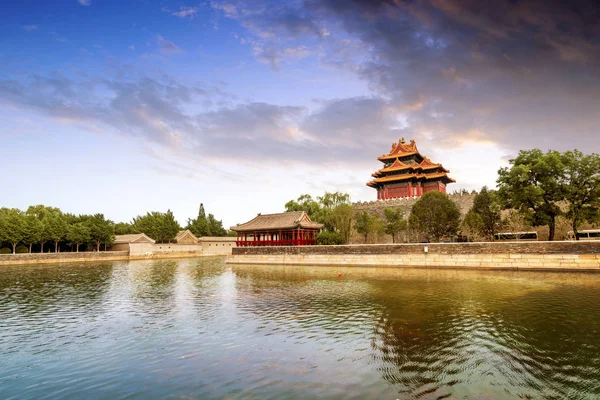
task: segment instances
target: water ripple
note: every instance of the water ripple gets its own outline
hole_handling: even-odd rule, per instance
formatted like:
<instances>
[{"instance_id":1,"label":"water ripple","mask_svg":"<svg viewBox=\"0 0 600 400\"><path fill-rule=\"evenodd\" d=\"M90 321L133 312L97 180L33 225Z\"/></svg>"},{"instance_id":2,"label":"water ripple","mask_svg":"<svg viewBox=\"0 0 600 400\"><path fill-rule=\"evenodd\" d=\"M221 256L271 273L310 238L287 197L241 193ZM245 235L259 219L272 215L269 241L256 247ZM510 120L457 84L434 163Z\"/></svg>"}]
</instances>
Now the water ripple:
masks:
<instances>
[{"instance_id":1,"label":"water ripple","mask_svg":"<svg viewBox=\"0 0 600 400\"><path fill-rule=\"evenodd\" d=\"M258 267L226 267L222 258L204 259L7 267L0 269L0 399L109 398L168 398L247 399L324 398L444 399L448 398L591 399L600 397L600 334L599 276L591 274L555 274L394 269Z\"/></svg>"}]
</instances>

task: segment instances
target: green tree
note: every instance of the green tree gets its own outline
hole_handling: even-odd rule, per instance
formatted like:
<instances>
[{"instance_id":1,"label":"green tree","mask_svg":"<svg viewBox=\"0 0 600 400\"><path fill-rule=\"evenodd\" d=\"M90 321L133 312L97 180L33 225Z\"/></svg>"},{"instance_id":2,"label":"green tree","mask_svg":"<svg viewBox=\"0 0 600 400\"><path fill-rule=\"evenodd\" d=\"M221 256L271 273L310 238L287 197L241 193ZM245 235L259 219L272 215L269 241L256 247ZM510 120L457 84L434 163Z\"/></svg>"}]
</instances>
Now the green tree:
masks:
<instances>
[{"instance_id":1,"label":"green tree","mask_svg":"<svg viewBox=\"0 0 600 400\"><path fill-rule=\"evenodd\" d=\"M43 218L42 222L44 226L43 234L43 238L47 238L47 240L55 242L55 252L59 252L58 246L59 242L65 238L68 230L68 226L63 213L59 211L60 212L53 212L48 214Z\"/></svg>"},{"instance_id":2,"label":"green tree","mask_svg":"<svg viewBox=\"0 0 600 400\"><path fill-rule=\"evenodd\" d=\"M586 221L590 222L598 218L600 206L600 156L596 154L585 155L577 150L563 152L563 163L565 167L564 179L565 191L565 197L569 204L567 215L572 220L572 229L576 240L579 240L577 233L579 224Z\"/></svg>"},{"instance_id":3,"label":"green tree","mask_svg":"<svg viewBox=\"0 0 600 400\"><path fill-rule=\"evenodd\" d=\"M79 248L80 244L89 242L91 238L91 231L89 226L84 222L78 222L68 226L67 234L66 238L68 240L76 245L76 252L79 252Z\"/></svg>"},{"instance_id":4,"label":"green tree","mask_svg":"<svg viewBox=\"0 0 600 400\"><path fill-rule=\"evenodd\" d=\"M43 253L44 249L44 244L48 242L53 240L50 225L49 217L55 214L60 214L62 213L60 209L55 207L51 207L42 205L36 205L32 206L29 206L26 212L27 215L32 215L39 219L42 224L42 228L40 236L39 241L41 248L40 252Z\"/></svg>"},{"instance_id":5,"label":"green tree","mask_svg":"<svg viewBox=\"0 0 600 400\"><path fill-rule=\"evenodd\" d=\"M134 218L133 222L133 226L136 231L145 234L159 242L167 242L175 238L178 232L181 228L179 224L175 219L172 211L168 210L167 213L153 212L149 212L145 215Z\"/></svg>"},{"instance_id":6,"label":"green tree","mask_svg":"<svg viewBox=\"0 0 600 400\"><path fill-rule=\"evenodd\" d=\"M502 223L501 215L500 212L501 208L495 197L494 193L489 191L485 185L478 194L474 198L473 205L471 211L479 217L478 229L478 233L489 240L493 240L494 234L498 232ZM471 218L470 221L473 222L476 220Z\"/></svg>"},{"instance_id":7,"label":"green tree","mask_svg":"<svg viewBox=\"0 0 600 400\"><path fill-rule=\"evenodd\" d=\"M96 246L96 251L100 252L100 246L103 242L106 245L112 244L114 240L114 225L111 221L106 219L103 214L98 213L88 217L85 221L85 223L89 229L90 237L91 242Z\"/></svg>"},{"instance_id":8,"label":"green tree","mask_svg":"<svg viewBox=\"0 0 600 400\"><path fill-rule=\"evenodd\" d=\"M499 170L498 185L498 193L505 207L519 210L530 219L534 226L549 225L549 240L554 240L556 220L561 214L560 202L565 198L565 187L562 183L565 171L563 158L559 152L551 150L545 153L538 149L532 150L522 150L516 158L509 161L511 166Z\"/></svg>"},{"instance_id":9,"label":"green tree","mask_svg":"<svg viewBox=\"0 0 600 400\"><path fill-rule=\"evenodd\" d=\"M308 194L303 194L296 200L291 200L285 204L285 208L287 212L298 211L306 211L310 219L315 222L319 222L323 223L323 215L322 206L316 201Z\"/></svg>"},{"instance_id":10,"label":"green tree","mask_svg":"<svg viewBox=\"0 0 600 400\"><path fill-rule=\"evenodd\" d=\"M42 242L41 241L44 227L41 220L37 216L29 214L25 214L25 232L23 242L28 245L29 253L31 253L33 244Z\"/></svg>"},{"instance_id":11,"label":"green tree","mask_svg":"<svg viewBox=\"0 0 600 400\"><path fill-rule=\"evenodd\" d=\"M172 211L170 209L165 213L160 215L159 240L165 243L169 242L175 238L177 234L181 229L180 224L176 220Z\"/></svg>"},{"instance_id":12,"label":"green tree","mask_svg":"<svg viewBox=\"0 0 600 400\"><path fill-rule=\"evenodd\" d=\"M399 232L403 231L407 229L408 224L404 217L402 210L398 209L395 210L387 207L384 211L385 222L384 227L384 232L387 234L392 236L393 243L395 243L395 239Z\"/></svg>"},{"instance_id":13,"label":"green tree","mask_svg":"<svg viewBox=\"0 0 600 400\"><path fill-rule=\"evenodd\" d=\"M211 232L210 225L202 202L199 207L198 217L194 219L188 219L188 223L185 229L189 229L192 233L198 237L207 236L211 236Z\"/></svg>"},{"instance_id":14,"label":"green tree","mask_svg":"<svg viewBox=\"0 0 600 400\"><path fill-rule=\"evenodd\" d=\"M319 233L315 242L319 245L340 245L346 243L345 239L340 232L336 232L328 231L324 230Z\"/></svg>"},{"instance_id":15,"label":"green tree","mask_svg":"<svg viewBox=\"0 0 600 400\"><path fill-rule=\"evenodd\" d=\"M381 222L377 216L368 213L364 211L357 214L355 221L355 229L359 234L364 235L365 243L368 243L369 236L377 235L382 229Z\"/></svg>"},{"instance_id":16,"label":"green tree","mask_svg":"<svg viewBox=\"0 0 600 400\"><path fill-rule=\"evenodd\" d=\"M13 209L3 208L0 211L0 241L5 241L11 243L12 247L12 253L15 254L17 244L23 240L25 236L26 230L25 220L23 212L18 209L12 208Z\"/></svg>"},{"instance_id":17,"label":"green tree","mask_svg":"<svg viewBox=\"0 0 600 400\"><path fill-rule=\"evenodd\" d=\"M207 217L208 222L209 230L211 236L226 236L227 232L223 226L222 221L216 219L213 214L208 214L208 219Z\"/></svg>"},{"instance_id":18,"label":"green tree","mask_svg":"<svg viewBox=\"0 0 600 400\"><path fill-rule=\"evenodd\" d=\"M347 244L349 242L352 231L352 227L354 216L354 211L353 207L349 204L342 203L333 208L330 213L329 218L330 226L335 232L340 234L343 240L343 244Z\"/></svg>"},{"instance_id":19,"label":"green tree","mask_svg":"<svg viewBox=\"0 0 600 400\"><path fill-rule=\"evenodd\" d=\"M123 235L139 233L140 232L137 232L132 224L125 222L119 222L114 225L114 231L115 235Z\"/></svg>"},{"instance_id":20,"label":"green tree","mask_svg":"<svg viewBox=\"0 0 600 400\"><path fill-rule=\"evenodd\" d=\"M468 240L474 240L478 241L482 238L483 226L483 221L482 217L471 209L467 213L464 218L461 224L462 233L470 239Z\"/></svg>"},{"instance_id":21,"label":"green tree","mask_svg":"<svg viewBox=\"0 0 600 400\"><path fill-rule=\"evenodd\" d=\"M446 194L436 191L432 191L424 194L413 206L409 220L410 227L426 235L427 239L438 242L443 238L456 234L460 224L460 212L455 203L450 200Z\"/></svg>"}]
</instances>

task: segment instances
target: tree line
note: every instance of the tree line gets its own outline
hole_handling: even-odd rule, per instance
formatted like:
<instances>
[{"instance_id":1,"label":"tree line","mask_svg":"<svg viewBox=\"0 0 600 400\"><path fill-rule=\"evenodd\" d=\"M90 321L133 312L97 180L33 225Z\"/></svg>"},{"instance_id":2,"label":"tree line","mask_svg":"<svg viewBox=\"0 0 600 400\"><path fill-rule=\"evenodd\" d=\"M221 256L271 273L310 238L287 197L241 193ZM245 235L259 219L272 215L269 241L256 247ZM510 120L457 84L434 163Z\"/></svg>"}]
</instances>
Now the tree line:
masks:
<instances>
[{"instance_id":1,"label":"tree line","mask_svg":"<svg viewBox=\"0 0 600 400\"><path fill-rule=\"evenodd\" d=\"M520 151L516 158L509 161L509 166L498 171L497 190L490 190L484 186L479 193L474 192L473 205L463 218L457 206L446 194L439 192L428 192L415 202L407 217L400 209L384 208L383 218L365 211L358 212L352 207L349 194L340 193L326 193L315 200L306 194L285 204L286 211L306 210L312 220L324 224L324 229L317 238L317 244L347 244L354 232L363 236L366 244L384 233L391 236L393 243L403 231L414 241L468 240L485 241L494 240L494 235L502 230L511 231L533 227L548 226L550 241L555 239L557 221L561 218L568 220L576 239L579 226L583 223L600 223L600 156L596 154L586 155L577 150L562 152L551 150L545 153L538 149ZM465 190L458 194L470 194Z\"/></svg>"},{"instance_id":2,"label":"tree line","mask_svg":"<svg viewBox=\"0 0 600 400\"><path fill-rule=\"evenodd\" d=\"M58 208L41 205L29 206L25 211L14 208L0 208L0 253L30 253L36 250L43 252L52 250L56 252L67 250L78 252L82 246L93 248L96 252L105 249L114 243L115 235L144 233L156 241L165 243L173 240L182 228L170 209L165 212L150 212L136 217L130 222L121 222L115 223L100 213L89 215L76 215L69 213L64 213ZM197 236L225 236L229 233L224 229L221 221L216 219L211 213L207 217L201 203L198 216L193 219L189 219L186 228L191 230Z\"/></svg>"}]
</instances>

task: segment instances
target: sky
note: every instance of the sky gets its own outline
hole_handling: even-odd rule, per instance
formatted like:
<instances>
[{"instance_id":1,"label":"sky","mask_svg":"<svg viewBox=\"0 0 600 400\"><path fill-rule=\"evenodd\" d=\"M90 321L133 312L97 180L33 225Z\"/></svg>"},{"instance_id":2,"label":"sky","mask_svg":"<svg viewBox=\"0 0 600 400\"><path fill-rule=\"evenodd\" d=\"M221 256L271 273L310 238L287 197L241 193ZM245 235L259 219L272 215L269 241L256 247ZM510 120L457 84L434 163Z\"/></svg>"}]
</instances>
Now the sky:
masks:
<instances>
[{"instance_id":1,"label":"sky","mask_svg":"<svg viewBox=\"0 0 600 400\"><path fill-rule=\"evenodd\" d=\"M282 212L287 201L306 193L318 196L329 190L349 193L354 201L376 200L376 191L364 185L381 165L376 158L390 150L391 144L403 137L415 140L422 154L445 166L457 183L449 186L448 191L494 187L498 170L522 149L600 151L600 7L593 1L368 0L223 0L201 1L119 0L3 0L0 13L0 206L24 208L32 204L46 204L76 214L101 212L114 221L130 221L135 215L171 209L182 224L196 216L200 202L228 227L249 220L259 213Z\"/></svg>"}]
</instances>

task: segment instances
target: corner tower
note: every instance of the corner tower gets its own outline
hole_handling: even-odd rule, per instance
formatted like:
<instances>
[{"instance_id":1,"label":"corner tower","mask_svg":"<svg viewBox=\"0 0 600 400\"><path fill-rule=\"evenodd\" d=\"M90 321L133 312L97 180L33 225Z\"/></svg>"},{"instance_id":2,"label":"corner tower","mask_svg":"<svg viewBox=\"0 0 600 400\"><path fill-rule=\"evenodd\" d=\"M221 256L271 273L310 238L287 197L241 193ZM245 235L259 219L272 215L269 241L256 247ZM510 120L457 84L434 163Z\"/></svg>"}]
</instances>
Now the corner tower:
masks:
<instances>
[{"instance_id":1,"label":"corner tower","mask_svg":"<svg viewBox=\"0 0 600 400\"><path fill-rule=\"evenodd\" d=\"M381 200L397 198L418 197L429 191L439 191L446 194L446 185L456 181L448 176L449 171L440 164L435 163L420 154L413 139L407 144L403 138L397 143L393 143L390 152L377 158L385 166L371 175L376 178L366 184L377 190L377 199Z\"/></svg>"}]
</instances>

